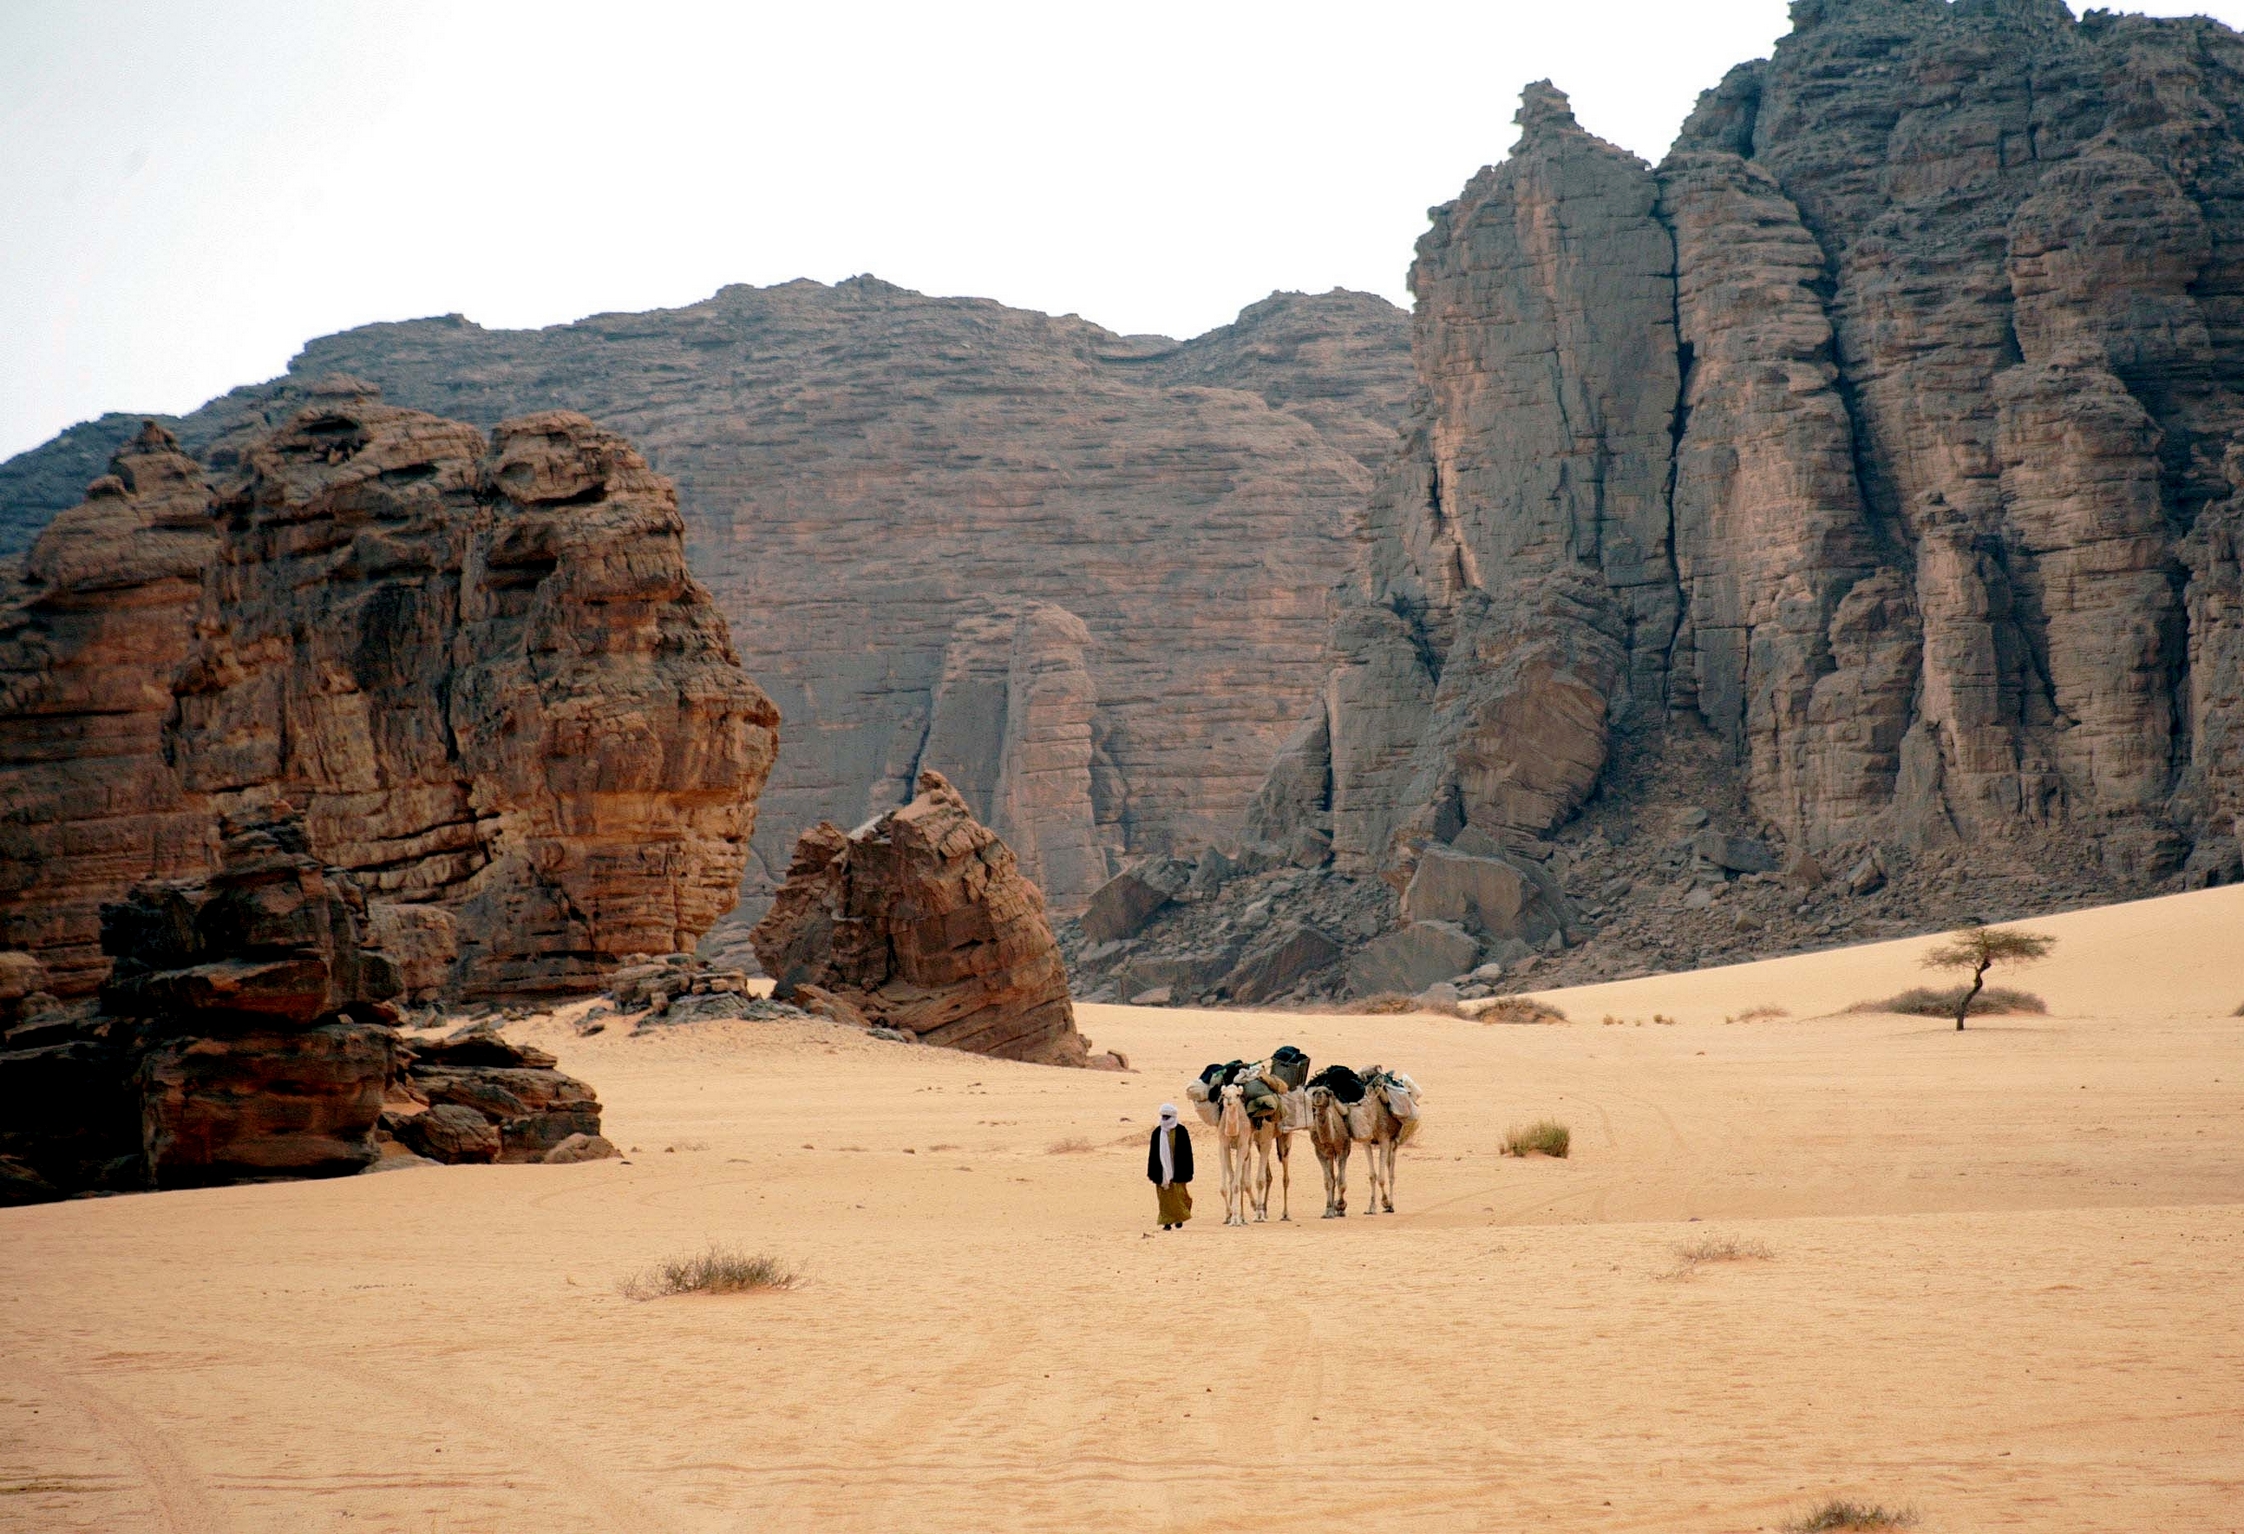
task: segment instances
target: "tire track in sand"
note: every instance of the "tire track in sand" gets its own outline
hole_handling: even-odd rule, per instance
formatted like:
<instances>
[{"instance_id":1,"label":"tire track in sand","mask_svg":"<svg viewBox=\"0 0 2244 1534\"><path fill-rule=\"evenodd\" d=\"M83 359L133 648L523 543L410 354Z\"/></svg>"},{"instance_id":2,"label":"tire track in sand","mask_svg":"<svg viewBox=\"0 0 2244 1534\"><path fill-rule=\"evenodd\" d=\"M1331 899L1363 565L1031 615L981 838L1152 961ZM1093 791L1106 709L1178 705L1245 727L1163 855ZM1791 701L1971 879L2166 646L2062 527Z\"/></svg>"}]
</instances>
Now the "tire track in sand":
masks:
<instances>
[{"instance_id":1,"label":"tire track in sand","mask_svg":"<svg viewBox=\"0 0 2244 1534\"><path fill-rule=\"evenodd\" d=\"M229 1526L222 1522L204 1484L171 1440L173 1436L134 1407L63 1367L19 1360L14 1364L20 1380L77 1410L137 1464L163 1525L174 1534L224 1534Z\"/></svg>"}]
</instances>

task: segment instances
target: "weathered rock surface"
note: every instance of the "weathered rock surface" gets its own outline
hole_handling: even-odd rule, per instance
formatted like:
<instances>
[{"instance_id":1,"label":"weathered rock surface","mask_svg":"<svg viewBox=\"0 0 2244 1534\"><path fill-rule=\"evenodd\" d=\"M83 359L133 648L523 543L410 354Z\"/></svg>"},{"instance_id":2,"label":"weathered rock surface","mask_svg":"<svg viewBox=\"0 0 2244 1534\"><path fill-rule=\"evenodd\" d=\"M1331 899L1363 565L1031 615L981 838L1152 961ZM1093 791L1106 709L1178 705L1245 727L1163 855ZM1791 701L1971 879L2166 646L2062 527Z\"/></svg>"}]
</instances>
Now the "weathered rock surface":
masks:
<instances>
[{"instance_id":1,"label":"weathered rock surface","mask_svg":"<svg viewBox=\"0 0 2244 1534\"><path fill-rule=\"evenodd\" d=\"M1820 0L1795 6L1793 34L1708 94L1657 169L1591 136L1547 83L1526 89L1517 147L1436 214L1412 272L1419 393L1399 455L1367 502L1358 561L1337 595L1323 700L1277 757L1243 827L1255 845L1330 831L1336 877L1381 877L1405 889L1404 917L1465 912L1407 893L1459 851L1529 859L1598 913L1577 934L1729 918L1723 945L1791 943L1827 930L1773 891L1727 911L1723 892L1800 856L1877 870L1829 895L1931 919L1955 858L1976 857L1995 905L2090 886L2117 895L2229 877L2238 869L2232 446L2244 431L2244 39L2213 22L2070 14L2053 0ZM1689 804L1716 806L1718 824L1682 851L1678 886L1637 838Z\"/></svg>"},{"instance_id":2,"label":"weathered rock surface","mask_svg":"<svg viewBox=\"0 0 2244 1534\"><path fill-rule=\"evenodd\" d=\"M630 437L678 486L693 572L712 589L746 664L791 721L766 798L751 885L760 908L801 828L826 818L850 826L908 799L921 768L940 769L1014 849L1057 910L1073 910L1128 857L1183 849L1225 834L1319 684L1324 594L1347 561L1345 523L1389 447L1412 382L1405 316L1370 294L1273 295L1218 331L1181 343L966 299L934 299L862 279L725 290L701 305L530 331L488 331L455 317L370 327L314 342L292 365L290 382L343 372L377 383L389 400L485 427L532 410L571 407ZM0 468L0 536L63 505L139 422L105 417ZM275 387L258 385L171 424L198 453Z\"/></svg>"},{"instance_id":3,"label":"weathered rock surface","mask_svg":"<svg viewBox=\"0 0 2244 1534\"><path fill-rule=\"evenodd\" d=\"M350 877L312 857L302 821L292 810L228 816L217 869L206 880L145 882L102 911L102 943L114 966L101 996L106 1014L138 1023L134 1068L147 1177L158 1188L277 1176L333 1176L363 1169L379 1156L371 1136L399 1053L389 1000L399 992L394 966L364 943L364 897Z\"/></svg>"},{"instance_id":4,"label":"weathered rock surface","mask_svg":"<svg viewBox=\"0 0 2244 1534\"><path fill-rule=\"evenodd\" d=\"M599 1135L599 1103L589 1087L556 1071L552 1054L508 1042L487 1025L408 1045L397 1032L398 967L372 943L368 903L354 876L315 857L301 812L280 804L225 816L215 870L205 879L144 881L101 912L103 948L113 961L98 1013L89 1002L60 1005L36 990L0 1004L40 1003L0 1037L0 1202L275 1178L337 1176L367 1169L383 1160L387 1138L436 1161L542 1160L559 1145ZM0 956L0 979L15 983L37 968L15 954Z\"/></svg>"},{"instance_id":5,"label":"weathered rock surface","mask_svg":"<svg viewBox=\"0 0 2244 1534\"><path fill-rule=\"evenodd\" d=\"M1450 921L1413 921L1363 946L1349 961L1347 976L1351 989L1359 996L1386 994L1417 995L1427 987L1470 972L1478 964L1482 948L1479 940L1462 926Z\"/></svg>"},{"instance_id":6,"label":"weathered rock surface","mask_svg":"<svg viewBox=\"0 0 2244 1534\"><path fill-rule=\"evenodd\" d=\"M161 428L150 425L115 455L79 504L48 523L14 581L0 581L0 944L30 952L45 964L58 995L89 995L107 971L99 942L99 907L142 879L187 876L207 869L212 829L209 815L187 804L164 740L173 676L192 650L203 575L216 546L203 470Z\"/></svg>"},{"instance_id":7,"label":"weathered rock surface","mask_svg":"<svg viewBox=\"0 0 2244 1534\"><path fill-rule=\"evenodd\" d=\"M686 572L674 493L625 442L581 417L555 411L504 423L489 441L474 427L383 404L353 380L332 380L248 423L212 452L214 485L153 428L34 547L0 617L0 937L42 957L62 994L82 994L101 980L94 912L137 879L201 873L221 814L284 800L302 806L311 854L356 876L375 938L396 951L409 997L531 995L597 988L621 954L689 948L735 900L777 724L770 702L741 672L716 607Z\"/></svg>"},{"instance_id":8,"label":"weathered rock surface","mask_svg":"<svg viewBox=\"0 0 2244 1534\"><path fill-rule=\"evenodd\" d=\"M438 1039L412 1038L401 1081L409 1096L427 1104L427 1112L402 1119L394 1134L420 1153L441 1161L539 1162L571 1138L598 1136L601 1125L599 1101L590 1085L557 1071L557 1057L546 1051L506 1040L495 1028L479 1023ZM470 1127L466 1114L480 1118L488 1133ZM419 1122L442 1114L433 1124Z\"/></svg>"},{"instance_id":9,"label":"weathered rock surface","mask_svg":"<svg viewBox=\"0 0 2244 1534\"><path fill-rule=\"evenodd\" d=\"M913 800L848 834L825 822L804 833L773 906L751 934L760 960L783 1001L799 996L812 1012L829 997L870 1023L903 1032L918 1041L1007 1058L1063 1065L1085 1065L1088 1047L1075 1027L1065 968L1045 917L1041 895L1021 874L1005 842L975 820L961 797L938 773L924 772Z\"/></svg>"}]
</instances>

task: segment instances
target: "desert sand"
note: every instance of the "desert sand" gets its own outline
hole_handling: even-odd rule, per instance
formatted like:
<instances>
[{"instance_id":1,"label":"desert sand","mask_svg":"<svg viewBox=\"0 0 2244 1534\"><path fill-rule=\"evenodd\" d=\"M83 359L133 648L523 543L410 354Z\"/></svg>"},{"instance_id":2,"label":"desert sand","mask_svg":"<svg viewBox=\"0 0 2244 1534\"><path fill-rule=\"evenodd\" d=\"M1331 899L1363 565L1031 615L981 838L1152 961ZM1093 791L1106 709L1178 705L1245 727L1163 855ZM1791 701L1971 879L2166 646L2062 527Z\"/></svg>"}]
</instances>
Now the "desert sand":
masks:
<instances>
[{"instance_id":1,"label":"desert sand","mask_svg":"<svg viewBox=\"0 0 2244 1534\"><path fill-rule=\"evenodd\" d=\"M1124 1076L1007 1064L806 1025L733 1023L580 1040L557 1018L514 1025L599 1088L625 1160L566 1167L459 1167L0 1210L0 1529L181 1531L1345 1529L1772 1530L1831 1496L1914 1506L1926 1531L2244 1528L2244 1018L2244 889L2226 889L2044 919L2056 956L2003 981L2046 996L2050 1015L1944 1022L1836 1009L1918 983L1921 939L1555 994L1565 1025L1082 1007L1084 1030L1138 1067ZM1292 1042L1319 1059L1407 1068L1426 1089L1427 1131L1403 1154L1396 1216L1363 1217L1327 1222L1307 1141L1296 1144L1291 1223L1224 1229L1204 1131L1198 1220L1157 1236L1142 1157L1153 1110L1205 1062ZM618 1281L713 1240L781 1258L803 1276L789 1292L634 1301ZM1569 1160L1500 1157L1505 1128L1547 1114L1573 1129ZM1769 1255L1678 1270L1679 1244L1733 1236ZM1762 1005L1792 1016L1725 1022Z\"/></svg>"}]
</instances>

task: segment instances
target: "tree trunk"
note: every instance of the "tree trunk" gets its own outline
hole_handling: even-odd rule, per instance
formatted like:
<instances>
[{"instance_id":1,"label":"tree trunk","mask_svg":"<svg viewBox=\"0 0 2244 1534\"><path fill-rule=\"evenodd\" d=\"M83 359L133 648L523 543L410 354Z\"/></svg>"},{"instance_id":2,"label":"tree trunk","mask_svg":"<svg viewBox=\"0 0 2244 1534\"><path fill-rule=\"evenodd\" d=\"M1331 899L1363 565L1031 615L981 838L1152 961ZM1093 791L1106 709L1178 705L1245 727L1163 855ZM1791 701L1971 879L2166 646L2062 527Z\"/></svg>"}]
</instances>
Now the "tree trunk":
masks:
<instances>
[{"instance_id":1,"label":"tree trunk","mask_svg":"<svg viewBox=\"0 0 2244 1534\"><path fill-rule=\"evenodd\" d=\"M1988 965L1983 962L1975 972L1973 983L1960 1002L1956 1018L1956 1031L1965 1031L1965 1018L1971 1003L1981 991Z\"/></svg>"}]
</instances>

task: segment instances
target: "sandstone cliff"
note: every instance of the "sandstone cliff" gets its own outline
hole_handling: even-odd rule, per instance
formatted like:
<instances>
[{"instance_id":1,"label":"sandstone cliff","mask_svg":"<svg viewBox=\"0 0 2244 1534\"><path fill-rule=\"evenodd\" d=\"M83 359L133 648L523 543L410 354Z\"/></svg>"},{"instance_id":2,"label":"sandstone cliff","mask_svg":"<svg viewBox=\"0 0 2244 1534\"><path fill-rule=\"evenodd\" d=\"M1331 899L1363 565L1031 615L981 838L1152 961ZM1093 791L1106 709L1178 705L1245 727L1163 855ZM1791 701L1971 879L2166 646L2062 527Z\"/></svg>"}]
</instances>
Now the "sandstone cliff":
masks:
<instances>
[{"instance_id":1,"label":"sandstone cliff","mask_svg":"<svg viewBox=\"0 0 2244 1534\"><path fill-rule=\"evenodd\" d=\"M0 613L0 875L0 937L45 961L58 994L83 994L101 979L97 910L139 879L191 876L210 868L221 816L284 801L302 808L312 856L356 880L374 940L397 958L408 995L494 996L596 989L621 954L688 949L734 901L777 728L773 707L740 670L719 612L686 572L674 493L625 442L581 416L552 411L503 423L489 440L473 426L385 404L364 384L341 378L279 397L210 451L211 483L153 427L34 546Z\"/></svg>"},{"instance_id":2,"label":"sandstone cliff","mask_svg":"<svg viewBox=\"0 0 2244 1534\"><path fill-rule=\"evenodd\" d=\"M1776 52L1710 91L1657 169L1587 133L1549 84L1527 88L1516 149L1435 216L1412 271L1418 403L1360 523L1364 552L1337 594L1324 696L1266 781L1247 824L1268 860L1325 837L1340 875L1383 878L1407 894L1435 850L1539 869L1580 863L1573 893L1614 927L1690 893L1660 868L1678 826L1689 865L1724 881L1862 868L1859 896L1907 873L1928 897L1960 859L2005 885L1984 898L2033 902L2090 881L2107 894L2238 876L2233 502L2224 465L2243 425L2244 41L2213 22L2070 15L2053 0L1804 0ZM1799 939L1775 895L1765 916L1740 911L1737 944ZM1690 843L1690 808L1718 822L1712 855Z\"/></svg>"},{"instance_id":3,"label":"sandstone cliff","mask_svg":"<svg viewBox=\"0 0 2244 1534\"><path fill-rule=\"evenodd\" d=\"M370 327L313 342L292 365L291 381L344 372L378 384L389 401L488 427L529 410L571 407L628 436L678 486L691 568L715 596L745 663L790 722L764 803L751 895L775 888L800 829L827 818L849 826L909 799L919 770L938 767L1020 854L1057 910L1073 910L1121 859L1226 835L1318 683L1326 591L1346 562L1345 524L1389 448L1411 384L1405 316L1366 294L1274 295L1212 333L1180 344L975 300L932 298L862 279L723 290L707 302L657 314L607 315L539 331L489 331L456 317ZM86 478L137 421L106 417L0 468L0 520L35 521ZM196 452L273 390L259 385L171 425Z\"/></svg>"}]
</instances>

